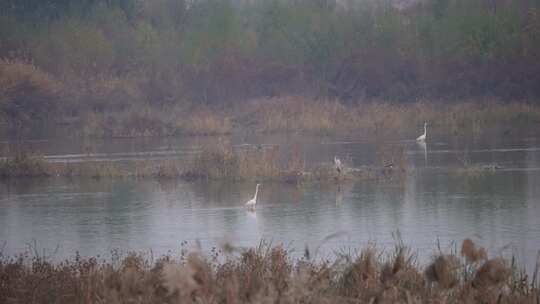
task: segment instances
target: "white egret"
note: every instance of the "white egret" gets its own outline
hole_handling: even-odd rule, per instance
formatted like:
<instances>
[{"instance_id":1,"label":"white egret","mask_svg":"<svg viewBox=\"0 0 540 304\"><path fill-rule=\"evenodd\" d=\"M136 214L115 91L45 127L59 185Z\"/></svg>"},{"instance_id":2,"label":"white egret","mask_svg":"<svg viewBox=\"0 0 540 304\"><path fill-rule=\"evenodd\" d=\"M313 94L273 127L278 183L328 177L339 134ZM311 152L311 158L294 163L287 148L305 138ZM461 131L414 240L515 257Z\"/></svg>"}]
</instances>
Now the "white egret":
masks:
<instances>
[{"instance_id":1,"label":"white egret","mask_svg":"<svg viewBox=\"0 0 540 304\"><path fill-rule=\"evenodd\" d=\"M343 166L341 160L335 156L334 157L334 161L335 169L337 170L338 174L342 174L341 173L343 169Z\"/></svg>"},{"instance_id":2,"label":"white egret","mask_svg":"<svg viewBox=\"0 0 540 304\"><path fill-rule=\"evenodd\" d=\"M427 145L425 141L417 141L417 145L422 149L424 156L424 160L426 167L427 165Z\"/></svg>"},{"instance_id":3,"label":"white egret","mask_svg":"<svg viewBox=\"0 0 540 304\"><path fill-rule=\"evenodd\" d=\"M249 208L254 208L257 202L258 189L259 189L260 184L257 184L256 187L255 196L244 205Z\"/></svg>"},{"instance_id":4,"label":"white egret","mask_svg":"<svg viewBox=\"0 0 540 304\"><path fill-rule=\"evenodd\" d=\"M424 133L417 138L416 140L419 142L425 142L427 133L427 122L425 122L424 125Z\"/></svg>"}]
</instances>

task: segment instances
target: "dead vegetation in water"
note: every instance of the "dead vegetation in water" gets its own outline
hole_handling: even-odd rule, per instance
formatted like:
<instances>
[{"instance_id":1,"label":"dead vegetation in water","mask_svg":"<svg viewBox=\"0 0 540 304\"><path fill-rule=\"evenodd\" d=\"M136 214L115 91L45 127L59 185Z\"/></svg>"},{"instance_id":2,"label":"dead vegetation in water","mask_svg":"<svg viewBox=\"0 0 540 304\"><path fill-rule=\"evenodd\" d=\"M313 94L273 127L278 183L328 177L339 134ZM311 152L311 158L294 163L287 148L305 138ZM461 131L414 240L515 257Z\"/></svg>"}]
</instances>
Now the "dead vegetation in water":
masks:
<instances>
[{"instance_id":1,"label":"dead vegetation in water","mask_svg":"<svg viewBox=\"0 0 540 304\"><path fill-rule=\"evenodd\" d=\"M38 177L42 177L50 175L48 164L42 157L25 153L18 153L14 156L0 160L0 178Z\"/></svg>"},{"instance_id":2,"label":"dead vegetation in water","mask_svg":"<svg viewBox=\"0 0 540 304\"><path fill-rule=\"evenodd\" d=\"M451 173L458 176L462 177L473 178L479 178L494 173L501 168L499 165L493 164L474 164L464 167L458 167L452 170Z\"/></svg>"},{"instance_id":3,"label":"dead vegetation in water","mask_svg":"<svg viewBox=\"0 0 540 304\"><path fill-rule=\"evenodd\" d=\"M250 147L246 149L235 149L231 146L226 144L221 143L216 145L205 147L196 158L192 167L185 172L185 176L189 178L212 179L219 179L238 180L254 178L273 179L278 179L286 174L289 170L281 164L279 157L279 146L273 146L269 148L255 147ZM303 174L300 170L296 174Z\"/></svg>"},{"instance_id":4,"label":"dead vegetation in water","mask_svg":"<svg viewBox=\"0 0 540 304\"><path fill-rule=\"evenodd\" d=\"M373 165L366 165L354 167L349 160L341 160L344 165L342 172L338 172L333 164L327 163L316 166L312 171L304 173L306 180L326 181L333 180L340 182L343 181L365 181L369 180L382 181L403 181L407 172L408 166L403 147L391 145L382 145L377 148L376 153L377 157Z\"/></svg>"},{"instance_id":5,"label":"dead vegetation in water","mask_svg":"<svg viewBox=\"0 0 540 304\"><path fill-rule=\"evenodd\" d=\"M306 168L305 162L298 148L293 148L287 160L281 159L280 146L253 146L243 149L235 149L229 145L223 143L205 148L196 158L193 165L182 173L183 177L189 179L217 179L240 180L254 179L265 180L275 180L294 184L315 181L321 182L355 180L389 180L402 177L406 172L403 149L398 149L389 153L395 157L396 162L385 165L364 166L356 168L345 166L342 172L338 172L332 162L318 164L313 168Z\"/></svg>"},{"instance_id":6,"label":"dead vegetation in water","mask_svg":"<svg viewBox=\"0 0 540 304\"><path fill-rule=\"evenodd\" d=\"M48 162L45 158L22 153L18 156L6 158L0 161L0 177L5 178L36 177L86 177L98 179L103 178L148 178L171 179L200 180L271 180L294 184L306 182L330 182L372 180L386 181L400 179L406 174L407 170L403 150L396 148L380 153L379 160L372 166L363 166L359 167L345 166L342 172L338 172L332 162L318 164L313 168L306 168L305 161L298 147L286 154L280 151L280 146L251 146L240 148L236 148L220 140L217 144L203 147L192 161L182 161L178 159L171 159L136 161L124 163L109 161L55 162Z\"/></svg>"},{"instance_id":7,"label":"dead vegetation in water","mask_svg":"<svg viewBox=\"0 0 540 304\"><path fill-rule=\"evenodd\" d=\"M537 303L540 295L536 283L514 268L504 259L483 257L475 262L462 251L462 256L441 253L433 257L433 262L424 269L415 262L414 256L402 245L398 245L391 254L385 254L373 247L366 248L357 255L339 254L334 261L312 259L307 248L304 258L293 259L284 248L261 243L257 248L240 249L226 244L222 249L214 249L209 256L182 250L179 256L167 255L156 259L148 258L141 254L131 253L123 257L116 255L110 261L77 256L59 263L50 262L43 256L25 254L13 257L0 256L0 302L7 303L246 303Z\"/></svg>"},{"instance_id":8,"label":"dead vegetation in water","mask_svg":"<svg viewBox=\"0 0 540 304\"><path fill-rule=\"evenodd\" d=\"M493 174L497 171L503 168L503 167L495 163L483 164L473 163L470 159L469 155L467 151L458 156L459 165L451 170L452 174L462 177L473 178L479 178L489 174Z\"/></svg>"},{"instance_id":9,"label":"dead vegetation in water","mask_svg":"<svg viewBox=\"0 0 540 304\"><path fill-rule=\"evenodd\" d=\"M15 178L63 177L68 178L79 177L99 179L106 178L181 178L183 170L178 161L172 160L138 161L131 164L121 164L116 162L104 161L70 162L63 163L59 162L49 162L42 156L25 153L18 153L17 155L0 160L0 178L6 179Z\"/></svg>"}]
</instances>

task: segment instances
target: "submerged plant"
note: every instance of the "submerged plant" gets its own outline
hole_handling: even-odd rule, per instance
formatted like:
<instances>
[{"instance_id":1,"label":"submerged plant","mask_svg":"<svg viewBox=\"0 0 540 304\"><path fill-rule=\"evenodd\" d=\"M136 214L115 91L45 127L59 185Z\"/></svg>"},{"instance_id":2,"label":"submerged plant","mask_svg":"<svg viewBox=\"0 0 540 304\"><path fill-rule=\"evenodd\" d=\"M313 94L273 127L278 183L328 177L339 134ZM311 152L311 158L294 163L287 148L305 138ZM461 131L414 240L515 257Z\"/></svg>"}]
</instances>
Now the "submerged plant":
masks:
<instances>
[{"instance_id":1,"label":"submerged plant","mask_svg":"<svg viewBox=\"0 0 540 304\"><path fill-rule=\"evenodd\" d=\"M42 157L28 154L26 153L18 153L12 157L8 157L0 161L0 178L25 177L37 177L46 176L50 175L46 161Z\"/></svg>"}]
</instances>

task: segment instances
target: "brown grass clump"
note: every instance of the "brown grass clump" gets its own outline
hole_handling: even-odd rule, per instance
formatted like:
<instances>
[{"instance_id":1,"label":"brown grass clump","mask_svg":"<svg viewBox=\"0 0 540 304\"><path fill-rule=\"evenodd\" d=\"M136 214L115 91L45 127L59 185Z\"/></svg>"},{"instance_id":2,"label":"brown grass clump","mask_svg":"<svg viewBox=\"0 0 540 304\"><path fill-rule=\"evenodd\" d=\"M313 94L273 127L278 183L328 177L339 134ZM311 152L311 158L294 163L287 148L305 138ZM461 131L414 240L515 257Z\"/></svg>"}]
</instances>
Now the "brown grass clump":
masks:
<instances>
[{"instance_id":1,"label":"brown grass clump","mask_svg":"<svg viewBox=\"0 0 540 304\"><path fill-rule=\"evenodd\" d=\"M219 179L224 179L238 180L252 178L275 179L289 179L292 173L286 166L281 164L278 157L279 148L277 146L267 149L243 149L235 150L228 144L222 142L216 145L204 148L195 160L191 169L186 170L184 176L188 178Z\"/></svg>"},{"instance_id":2,"label":"brown grass clump","mask_svg":"<svg viewBox=\"0 0 540 304\"><path fill-rule=\"evenodd\" d=\"M381 281L387 285L410 288L422 288L424 285L424 279L414 262L415 260L415 256L409 253L407 247L400 245L395 248L395 251L391 259L384 264L381 273Z\"/></svg>"},{"instance_id":3,"label":"brown grass clump","mask_svg":"<svg viewBox=\"0 0 540 304\"><path fill-rule=\"evenodd\" d=\"M207 257L195 252L190 253L183 251L179 257L167 255L154 260L139 254L131 253L123 257L114 252L111 261L77 257L54 264L40 255L23 254L13 257L0 256L0 303L218 303L535 303L538 299L539 291L526 280L513 279L504 259L495 259L485 262L471 279L458 270L467 266L451 255L442 255L436 258L423 274L400 245L388 260L381 259L381 253L373 248L365 249L356 259L348 255L339 255L334 263L305 259L293 260L282 246L273 246L262 242L257 248L238 249L231 246L226 255L221 257L221 250L213 250L211 255Z\"/></svg>"},{"instance_id":4,"label":"brown grass clump","mask_svg":"<svg viewBox=\"0 0 540 304\"><path fill-rule=\"evenodd\" d=\"M345 295L350 296L358 296L368 290L369 290L378 285L378 277L379 275L377 254L374 248L369 248L361 252L361 253L356 259L345 271L341 279L340 287Z\"/></svg>"},{"instance_id":5,"label":"brown grass clump","mask_svg":"<svg viewBox=\"0 0 540 304\"><path fill-rule=\"evenodd\" d=\"M286 162L280 158L280 146L264 147L252 147L244 149L234 149L228 144L221 142L215 145L204 148L196 158L192 166L183 171L182 176L187 179L222 179L235 180L258 179L275 180L295 184L312 181L318 181L323 182L343 180L388 180L405 172L405 168L396 167L392 168L365 167L361 168L345 168L344 173L338 173L331 164L322 164L316 167L311 171L305 171L304 161L300 154L293 151L292 155Z\"/></svg>"},{"instance_id":6,"label":"brown grass clump","mask_svg":"<svg viewBox=\"0 0 540 304\"><path fill-rule=\"evenodd\" d=\"M163 265L163 274L164 284L163 284L169 295L175 295L179 301L184 301L190 298L191 294L197 289L198 285L194 278L195 273L193 269L189 264L185 265L174 263L167 263Z\"/></svg>"},{"instance_id":7,"label":"brown grass clump","mask_svg":"<svg viewBox=\"0 0 540 304\"><path fill-rule=\"evenodd\" d=\"M481 247L477 248L473 241L469 239L465 239L462 244L461 252L461 256L466 258L468 263L475 263L481 260L486 260L487 258L487 253L485 249Z\"/></svg>"},{"instance_id":8,"label":"brown grass clump","mask_svg":"<svg viewBox=\"0 0 540 304\"><path fill-rule=\"evenodd\" d=\"M233 179L238 176L239 170L239 159L230 146L221 144L215 145L215 146L204 148L195 160L192 168L185 173L185 176L189 178L217 179L224 178L228 178Z\"/></svg>"},{"instance_id":9,"label":"brown grass clump","mask_svg":"<svg viewBox=\"0 0 540 304\"><path fill-rule=\"evenodd\" d=\"M459 283L459 271L460 265L459 261L455 256L451 255L440 255L434 259L434 261L425 269L425 275L429 282L437 283L440 288L447 289L452 288Z\"/></svg>"},{"instance_id":10,"label":"brown grass clump","mask_svg":"<svg viewBox=\"0 0 540 304\"><path fill-rule=\"evenodd\" d=\"M477 271L474 278L473 282L473 286L478 288L491 287L496 287L507 281L509 279L512 272L503 259L499 258L495 258L486 261Z\"/></svg>"}]
</instances>

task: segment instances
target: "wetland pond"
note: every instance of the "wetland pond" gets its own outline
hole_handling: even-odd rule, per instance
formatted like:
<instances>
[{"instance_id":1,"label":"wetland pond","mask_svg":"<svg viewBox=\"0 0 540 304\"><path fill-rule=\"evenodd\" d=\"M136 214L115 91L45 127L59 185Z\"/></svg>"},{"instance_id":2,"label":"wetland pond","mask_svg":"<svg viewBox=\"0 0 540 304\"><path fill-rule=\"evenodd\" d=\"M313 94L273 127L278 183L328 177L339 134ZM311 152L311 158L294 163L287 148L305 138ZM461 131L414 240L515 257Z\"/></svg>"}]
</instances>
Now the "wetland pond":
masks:
<instances>
[{"instance_id":1,"label":"wetland pond","mask_svg":"<svg viewBox=\"0 0 540 304\"><path fill-rule=\"evenodd\" d=\"M373 243L380 248L392 249L398 237L417 254L420 262L426 261L439 247L447 251L457 247L464 238L470 238L487 249L490 255L516 256L522 268L533 269L540 244L540 137L521 138L495 137L466 140L440 136L431 140L424 146L412 141L373 142L362 139L278 135L235 138L226 138L236 147L253 147L261 149L278 144L281 151L300 150L307 165L331 161L336 154L351 168L374 163L383 148L400 147L410 171L398 180L383 182L374 181L311 183L300 185L263 181L256 212L249 212L242 205L253 196L257 180L244 182L161 180L151 178L93 179L51 177L40 179L13 179L0 181L0 252L7 256L34 249L56 260L72 257L78 252L84 256L110 256L111 250L147 252L156 255L179 252L182 246L199 246L206 252L227 242L236 246L257 246L262 239L283 245L300 257L306 245L319 258L331 258L335 251L353 251ZM128 162L152 159L173 158L189 161L205 143L219 140L215 138L119 139L86 141L53 139L1 141L2 156L7 156L16 148L39 152L50 162L105 161ZM460 170L466 164L498 167L473 173Z\"/></svg>"}]
</instances>

